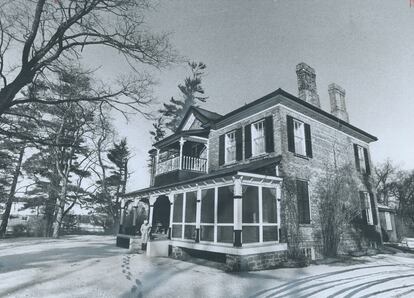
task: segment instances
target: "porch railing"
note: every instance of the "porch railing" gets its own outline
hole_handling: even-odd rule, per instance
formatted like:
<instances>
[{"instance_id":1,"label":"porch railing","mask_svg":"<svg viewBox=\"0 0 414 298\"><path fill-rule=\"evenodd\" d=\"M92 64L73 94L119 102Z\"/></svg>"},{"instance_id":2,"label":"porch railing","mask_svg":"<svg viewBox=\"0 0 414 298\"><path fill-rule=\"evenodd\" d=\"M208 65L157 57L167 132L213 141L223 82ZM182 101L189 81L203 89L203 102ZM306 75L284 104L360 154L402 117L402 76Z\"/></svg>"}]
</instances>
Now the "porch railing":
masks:
<instances>
[{"instance_id":1,"label":"porch railing","mask_svg":"<svg viewBox=\"0 0 414 298\"><path fill-rule=\"evenodd\" d=\"M181 169L186 170L201 172L207 172L207 159L200 158L187 156L182 157ZM180 169L180 158L181 157L177 156L158 163L156 169L156 175L158 175L172 171Z\"/></svg>"}]
</instances>

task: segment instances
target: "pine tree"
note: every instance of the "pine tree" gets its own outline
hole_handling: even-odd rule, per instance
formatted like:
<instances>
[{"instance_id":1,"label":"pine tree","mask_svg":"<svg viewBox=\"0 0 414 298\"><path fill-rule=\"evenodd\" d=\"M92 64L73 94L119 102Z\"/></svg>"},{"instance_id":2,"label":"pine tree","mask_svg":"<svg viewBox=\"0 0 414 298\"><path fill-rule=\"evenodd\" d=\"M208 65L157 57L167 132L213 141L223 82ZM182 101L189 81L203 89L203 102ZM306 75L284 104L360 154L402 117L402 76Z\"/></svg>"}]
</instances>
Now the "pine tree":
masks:
<instances>
[{"instance_id":1,"label":"pine tree","mask_svg":"<svg viewBox=\"0 0 414 298\"><path fill-rule=\"evenodd\" d=\"M205 63L199 62L188 62L188 66L190 67L191 71L191 76L185 78L184 84L179 84L178 87L181 93L181 99L175 99L173 96L168 103L164 103L164 108L158 111L167 118L166 127L173 132L175 132L183 118L185 114L191 106L198 106L199 101L205 103L208 97L204 96L205 92L201 84L204 74L206 67Z\"/></svg>"}]
</instances>

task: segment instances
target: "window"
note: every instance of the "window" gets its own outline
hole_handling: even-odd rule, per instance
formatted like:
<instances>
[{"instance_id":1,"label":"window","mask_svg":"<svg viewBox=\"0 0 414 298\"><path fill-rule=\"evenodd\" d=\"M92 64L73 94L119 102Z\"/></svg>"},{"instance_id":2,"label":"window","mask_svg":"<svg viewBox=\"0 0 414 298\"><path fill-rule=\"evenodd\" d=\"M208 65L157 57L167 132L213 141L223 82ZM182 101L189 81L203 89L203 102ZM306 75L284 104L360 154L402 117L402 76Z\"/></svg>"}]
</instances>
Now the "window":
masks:
<instances>
[{"instance_id":1,"label":"window","mask_svg":"<svg viewBox=\"0 0 414 298\"><path fill-rule=\"evenodd\" d=\"M354 144L354 151L355 155L356 165L357 170L364 174L370 174L370 172L368 160L368 153L367 149L363 147L356 144Z\"/></svg>"},{"instance_id":2,"label":"window","mask_svg":"<svg viewBox=\"0 0 414 298\"><path fill-rule=\"evenodd\" d=\"M229 163L235 161L236 159L236 132L234 131L231 132L226 134L225 137L225 163Z\"/></svg>"},{"instance_id":3,"label":"window","mask_svg":"<svg viewBox=\"0 0 414 298\"><path fill-rule=\"evenodd\" d=\"M310 125L303 122L292 117L288 115L287 118L288 147L289 151L298 155L312 158L313 155L312 150L311 134Z\"/></svg>"},{"instance_id":4,"label":"window","mask_svg":"<svg viewBox=\"0 0 414 298\"><path fill-rule=\"evenodd\" d=\"M294 125L294 135L295 149L295 153L305 156L306 154L305 140L305 136L304 123L296 120L293 121Z\"/></svg>"},{"instance_id":5,"label":"window","mask_svg":"<svg viewBox=\"0 0 414 298\"><path fill-rule=\"evenodd\" d=\"M275 188L253 186L243 185L242 212L242 243L254 243L272 241L278 241L277 209L276 192Z\"/></svg>"},{"instance_id":6,"label":"window","mask_svg":"<svg viewBox=\"0 0 414 298\"><path fill-rule=\"evenodd\" d=\"M310 210L309 199L308 186L308 182L300 180L296 180L297 200L297 207L299 222L299 224L310 224Z\"/></svg>"},{"instance_id":7,"label":"window","mask_svg":"<svg viewBox=\"0 0 414 298\"><path fill-rule=\"evenodd\" d=\"M391 217L390 212L385 212L384 214L385 218L386 228L387 231L391 231L392 229Z\"/></svg>"},{"instance_id":8,"label":"window","mask_svg":"<svg viewBox=\"0 0 414 298\"><path fill-rule=\"evenodd\" d=\"M265 133L264 120L260 120L262 121L257 122L252 125L252 130L251 134L252 140L252 155L255 156L261 154L265 152Z\"/></svg>"},{"instance_id":9,"label":"window","mask_svg":"<svg viewBox=\"0 0 414 298\"><path fill-rule=\"evenodd\" d=\"M366 221L368 225L373 225L373 218L372 213L371 202L370 197L368 192L363 192L363 200L364 198L363 205L363 212L364 212L366 217Z\"/></svg>"}]
</instances>

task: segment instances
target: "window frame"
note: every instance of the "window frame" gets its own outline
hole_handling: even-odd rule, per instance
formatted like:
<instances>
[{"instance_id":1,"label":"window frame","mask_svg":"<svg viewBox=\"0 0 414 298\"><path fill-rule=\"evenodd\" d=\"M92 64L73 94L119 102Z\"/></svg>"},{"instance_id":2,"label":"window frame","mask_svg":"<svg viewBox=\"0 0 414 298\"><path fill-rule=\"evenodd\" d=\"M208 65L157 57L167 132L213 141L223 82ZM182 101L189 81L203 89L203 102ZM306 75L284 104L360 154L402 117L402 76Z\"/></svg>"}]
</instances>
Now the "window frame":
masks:
<instances>
[{"instance_id":1,"label":"window frame","mask_svg":"<svg viewBox=\"0 0 414 298\"><path fill-rule=\"evenodd\" d=\"M371 204L371 200L369 192L364 191L363 193L364 195L364 208L366 216L367 221L367 225L374 225L373 214L373 212Z\"/></svg>"},{"instance_id":2,"label":"window frame","mask_svg":"<svg viewBox=\"0 0 414 298\"><path fill-rule=\"evenodd\" d=\"M307 157L306 139L305 126L305 122L299 120L295 118L292 118L293 122L293 135L295 147L295 154ZM300 128L301 136L297 135L296 131L297 133L296 125L300 125ZM297 139L301 140L301 146L298 146ZM303 153L298 151L300 147L302 151L303 149Z\"/></svg>"},{"instance_id":3,"label":"window frame","mask_svg":"<svg viewBox=\"0 0 414 298\"><path fill-rule=\"evenodd\" d=\"M276 186L266 185L260 185L243 182L242 186L258 187L258 202L259 206L258 210L259 214L259 219L257 223L247 223L243 222L243 216L242 219L242 227L257 227L259 228L259 242L253 242L247 243L243 241L243 232L242 235L242 240L243 246L248 246L252 245L253 246L258 244L279 243L280 241L279 228L280 230L280 215L278 211L280 207L279 205ZM274 188L275 190L274 200L276 201L276 223L263 223L263 188ZM264 227L275 227L277 232L277 240L264 241L263 234ZM243 193L242 200L245 199L244 195ZM242 212L243 214L243 209Z\"/></svg>"},{"instance_id":4,"label":"window frame","mask_svg":"<svg viewBox=\"0 0 414 298\"><path fill-rule=\"evenodd\" d=\"M357 144L358 159L360 171L361 173L365 174L367 173L366 164L365 156L364 151L364 147Z\"/></svg>"},{"instance_id":5,"label":"window frame","mask_svg":"<svg viewBox=\"0 0 414 298\"><path fill-rule=\"evenodd\" d=\"M236 162L237 158L236 153L237 155L236 149L237 151L236 131L237 130L232 130L232 131L225 133L224 142L224 164L230 164ZM230 148L233 148L232 154L234 157L234 158L230 160L229 157L229 152L228 152ZM230 135L232 135L232 138L230 138ZM230 142L229 140L231 139L232 141Z\"/></svg>"},{"instance_id":6,"label":"window frame","mask_svg":"<svg viewBox=\"0 0 414 298\"><path fill-rule=\"evenodd\" d=\"M265 119L261 119L251 124L251 149L252 157L254 157L262 155L266 153L266 142L265 137L266 139L266 134ZM261 139L262 145L261 144L262 151L259 151L260 147L261 146L256 146L255 140L258 140L256 139ZM257 126L261 126L261 130L256 127Z\"/></svg>"},{"instance_id":7,"label":"window frame","mask_svg":"<svg viewBox=\"0 0 414 298\"><path fill-rule=\"evenodd\" d=\"M391 217L391 212L387 211L385 211L384 214L385 221L386 225L386 229L387 231L391 231L393 230L392 226Z\"/></svg>"}]
</instances>

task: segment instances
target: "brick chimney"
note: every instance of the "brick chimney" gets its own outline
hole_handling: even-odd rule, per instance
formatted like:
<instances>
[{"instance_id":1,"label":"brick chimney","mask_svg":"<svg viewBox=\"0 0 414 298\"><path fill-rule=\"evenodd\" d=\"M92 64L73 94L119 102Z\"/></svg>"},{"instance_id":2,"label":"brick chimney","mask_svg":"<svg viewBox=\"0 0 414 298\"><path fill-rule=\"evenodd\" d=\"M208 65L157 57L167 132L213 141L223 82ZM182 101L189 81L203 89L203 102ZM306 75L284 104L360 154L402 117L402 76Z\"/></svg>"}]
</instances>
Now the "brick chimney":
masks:
<instances>
[{"instance_id":1,"label":"brick chimney","mask_svg":"<svg viewBox=\"0 0 414 298\"><path fill-rule=\"evenodd\" d=\"M334 83L332 83L328 86L329 98L330 96L331 113L338 118L347 122L349 122L349 116L346 109L345 100L345 90L338 85Z\"/></svg>"},{"instance_id":2,"label":"brick chimney","mask_svg":"<svg viewBox=\"0 0 414 298\"><path fill-rule=\"evenodd\" d=\"M296 71L298 83L298 97L303 100L319 108L320 108L320 102L319 97L317 92L316 81L316 77L315 70L307 64L302 62L296 66Z\"/></svg>"}]
</instances>

